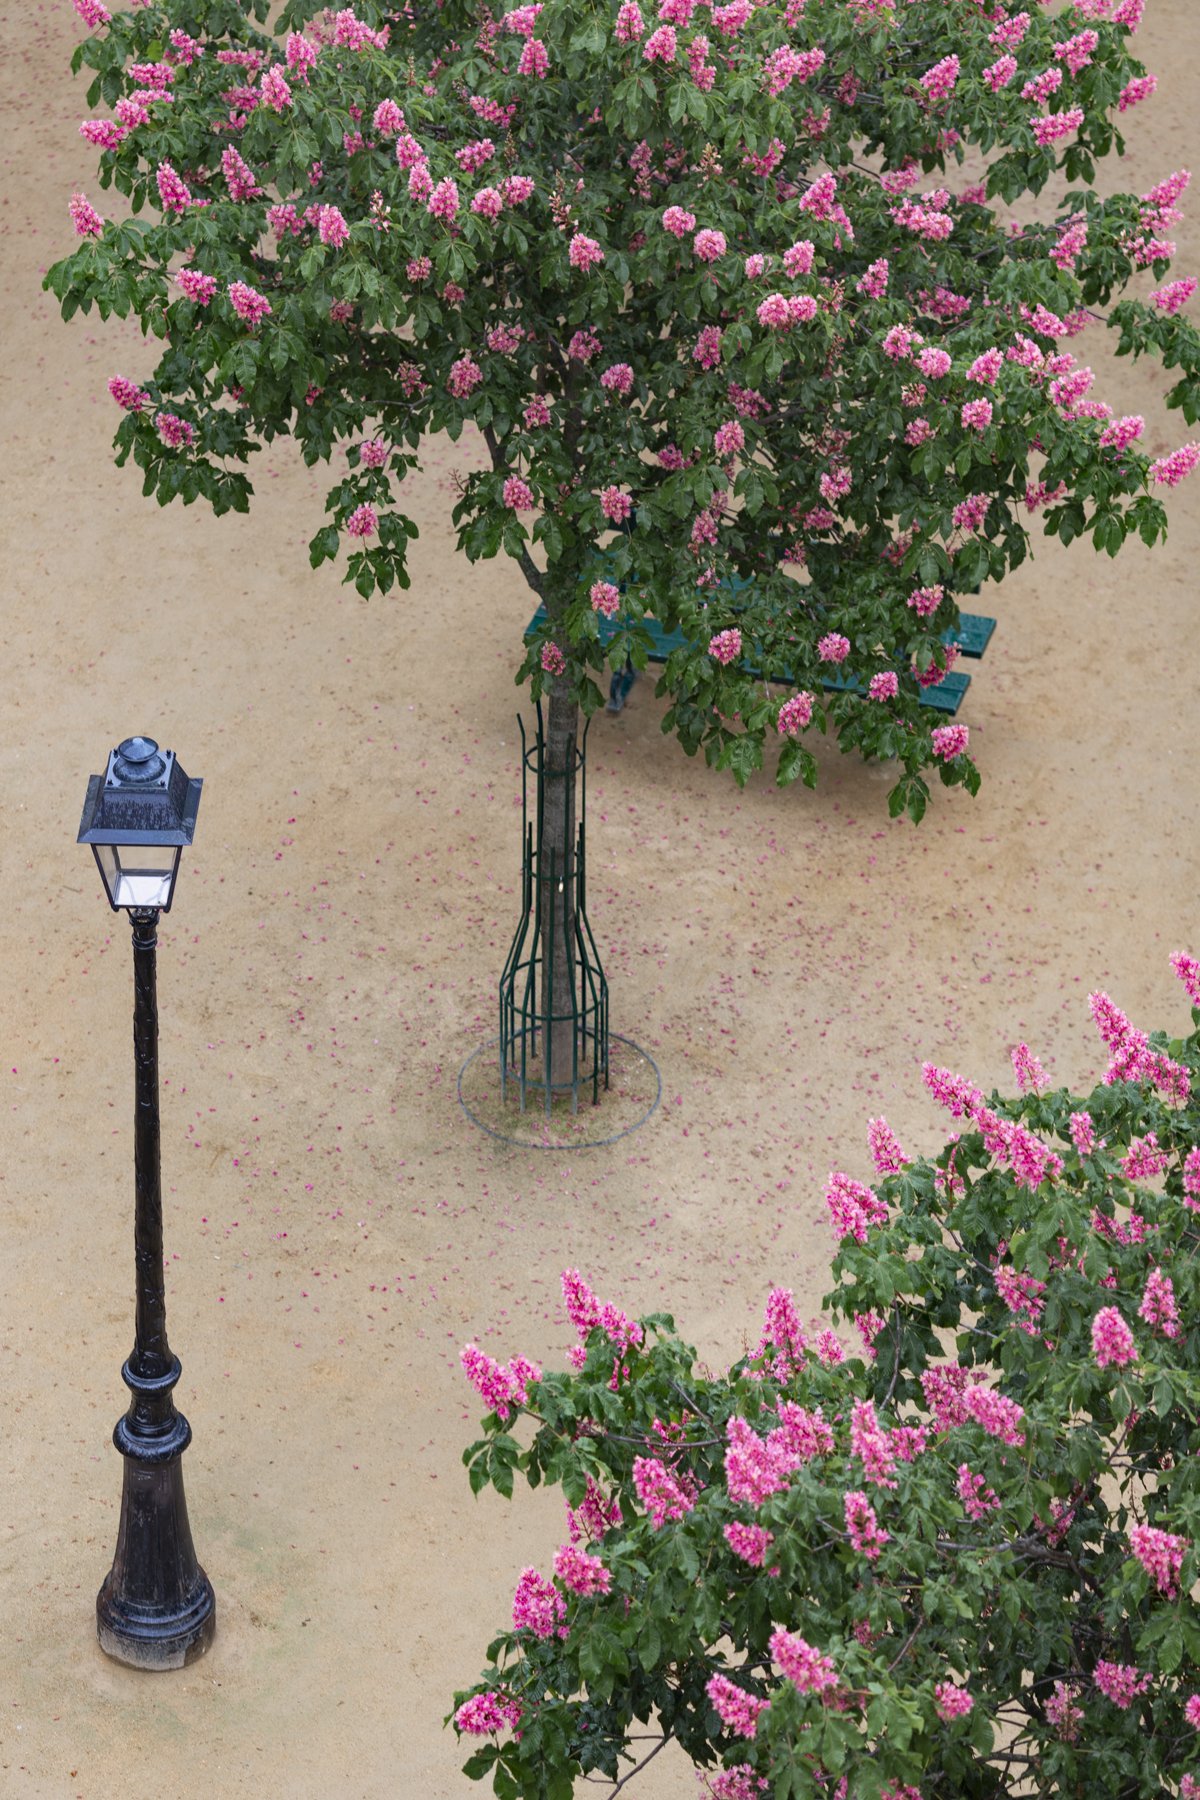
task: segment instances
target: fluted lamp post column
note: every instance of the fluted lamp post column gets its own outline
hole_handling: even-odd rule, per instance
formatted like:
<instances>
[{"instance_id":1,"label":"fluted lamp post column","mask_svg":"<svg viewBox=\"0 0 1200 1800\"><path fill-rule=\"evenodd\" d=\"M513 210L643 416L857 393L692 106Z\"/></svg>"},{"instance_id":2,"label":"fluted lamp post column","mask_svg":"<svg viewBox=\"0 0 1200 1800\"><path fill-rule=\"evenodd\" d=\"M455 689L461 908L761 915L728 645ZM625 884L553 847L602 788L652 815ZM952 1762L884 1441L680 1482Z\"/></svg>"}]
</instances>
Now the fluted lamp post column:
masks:
<instances>
[{"instance_id":1,"label":"fluted lamp post column","mask_svg":"<svg viewBox=\"0 0 1200 1800\"><path fill-rule=\"evenodd\" d=\"M194 1550L187 1512L181 1459L192 1429L175 1407L172 1393L182 1368L168 1346L165 1313L157 1051L156 950L158 916L170 909L183 848L192 843L202 782L189 779L173 754L146 737L130 737L110 754L106 774L90 777L78 841L91 845L113 911L126 910L132 926L134 975L135 1135L135 1341L121 1372L132 1398L112 1437L125 1462L115 1561L96 1598L100 1646L117 1661L146 1670L180 1668L206 1651L215 1629L215 1597Z\"/></svg>"}]
</instances>

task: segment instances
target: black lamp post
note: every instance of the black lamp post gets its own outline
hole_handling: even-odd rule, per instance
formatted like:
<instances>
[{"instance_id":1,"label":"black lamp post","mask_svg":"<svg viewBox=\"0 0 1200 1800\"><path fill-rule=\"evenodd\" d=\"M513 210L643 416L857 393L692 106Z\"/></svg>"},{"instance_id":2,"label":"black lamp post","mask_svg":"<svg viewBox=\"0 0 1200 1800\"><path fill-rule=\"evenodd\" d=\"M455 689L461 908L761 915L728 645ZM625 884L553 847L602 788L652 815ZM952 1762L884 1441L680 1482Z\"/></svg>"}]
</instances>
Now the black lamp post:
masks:
<instances>
[{"instance_id":1,"label":"black lamp post","mask_svg":"<svg viewBox=\"0 0 1200 1800\"><path fill-rule=\"evenodd\" d=\"M133 736L111 753L105 775L90 777L78 841L92 846L112 909L128 911L132 926L134 967L136 1343L121 1372L132 1397L128 1412L117 1424L112 1439L125 1460L117 1553L96 1600L100 1647L120 1662L148 1670L178 1668L204 1653L216 1627L214 1590L196 1559L188 1519L180 1457L191 1439L191 1427L174 1406L172 1391L182 1370L166 1335L161 1189L155 956L159 913L170 910L183 847L192 843L202 781L189 780L171 751L161 752L152 740Z\"/></svg>"}]
</instances>

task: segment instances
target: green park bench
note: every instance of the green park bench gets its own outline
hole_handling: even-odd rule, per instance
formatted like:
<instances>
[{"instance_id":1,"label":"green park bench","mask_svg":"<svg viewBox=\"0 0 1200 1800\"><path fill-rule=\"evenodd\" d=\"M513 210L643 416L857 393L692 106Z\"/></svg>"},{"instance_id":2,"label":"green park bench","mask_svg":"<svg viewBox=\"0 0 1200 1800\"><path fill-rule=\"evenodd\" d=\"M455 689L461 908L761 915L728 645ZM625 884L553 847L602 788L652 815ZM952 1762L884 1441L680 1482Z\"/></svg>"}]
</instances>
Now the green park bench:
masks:
<instances>
[{"instance_id":1,"label":"green park bench","mask_svg":"<svg viewBox=\"0 0 1200 1800\"><path fill-rule=\"evenodd\" d=\"M996 627L996 620L987 616L963 613L957 627L944 633L942 641L948 644L956 642L963 657L977 660L983 656ZM951 669L940 682L923 689L920 703L951 716L956 714L970 684L970 676ZM637 622L651 635L652 643L648 660L663 664L674 651L688 642L681 631L667 631L654 617L646 616ZM626 621L618 618L609 619L598 614L599 640L604 647L625 627ZM835 692L849 687L853 691L864 691L860 683L832 677L823 682L826 691ZM547 613L540 605L525 631L526 642L545 625ZM742 665L748 674L758 677L761 673L748 658ZM614 692L615 705L610 703L610 710L619 711L625 700ZM735 584L740 587L749 584L743 581Z\"/></svg>"}]
</instances>

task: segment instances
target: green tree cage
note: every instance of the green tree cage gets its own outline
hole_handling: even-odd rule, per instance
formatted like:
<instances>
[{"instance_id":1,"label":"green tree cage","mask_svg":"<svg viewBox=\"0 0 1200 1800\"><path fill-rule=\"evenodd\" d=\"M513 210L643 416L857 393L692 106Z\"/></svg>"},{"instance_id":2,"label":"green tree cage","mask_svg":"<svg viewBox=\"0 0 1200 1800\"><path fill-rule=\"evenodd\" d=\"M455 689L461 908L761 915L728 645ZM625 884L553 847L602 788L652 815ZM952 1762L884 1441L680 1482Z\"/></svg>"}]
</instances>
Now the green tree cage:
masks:
<instances>
[{"instance_id":1,"label":"green tree cage","mask_svg":"<svg viewBox=\"0 0 1200 1800\"><path fill-rule=\"evenodd\" d=\"M538 705L535 737L530 744L523 719L518 719L522 749L522 911L499 984L501 1093L506 1099L510 1083L516 1083L522 1112L532 1092L539 1092L548 1115L556 1095L570 1097L571 1111L577 1111L581 1092L590 1082L593 1105L609 1084L609 990L586 910L586 724L581 745L570 740L563 770L548 769L542 711ZM529 794L531 778L534 790L534 817L530 815ZM548 808L560 813L558 822L548 818Z\"/></svg>"}]
</instances>

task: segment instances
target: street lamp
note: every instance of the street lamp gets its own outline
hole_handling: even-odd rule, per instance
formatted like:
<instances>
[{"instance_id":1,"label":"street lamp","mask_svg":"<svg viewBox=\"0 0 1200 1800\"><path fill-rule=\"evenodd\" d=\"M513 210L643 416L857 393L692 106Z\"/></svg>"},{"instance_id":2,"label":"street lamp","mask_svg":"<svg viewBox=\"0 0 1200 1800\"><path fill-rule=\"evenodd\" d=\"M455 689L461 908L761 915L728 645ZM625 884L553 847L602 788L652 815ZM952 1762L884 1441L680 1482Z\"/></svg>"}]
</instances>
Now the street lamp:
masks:
<instances>
[{"instance_id":1,"label":"street lamp","mask_svg":"<svg viewBox=\"0 0 1200 1800\"><path fill-rule=\"evenodd\" d=\"M189 779L173 755L147 738L132 737L111 753L105 775L90 777L78 841L92 846L111 908L128 911L132 928L134 969L135 1137L135 1344L121 1374L132 1396L128 1413L117 1423L112 1440L124 1458L122 1502L115 1559L96 1599L100 1646L119 1662L147 1670L178 1668L204 1653L215 1629L215 1594L195 1555L188 1519L180 1459L191 1438L191 1427L174 1406L172 1392L182 1368L168 1346L165 1318L157 1052L156 933L159 913L170 910L183 847L192 843L202 781Z\"/></svg>"}]
</instances>

